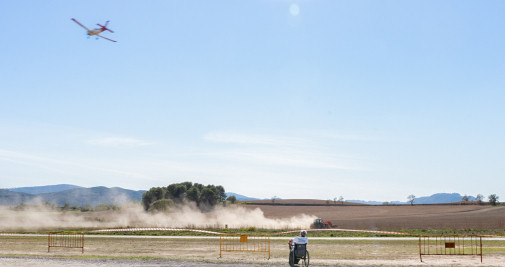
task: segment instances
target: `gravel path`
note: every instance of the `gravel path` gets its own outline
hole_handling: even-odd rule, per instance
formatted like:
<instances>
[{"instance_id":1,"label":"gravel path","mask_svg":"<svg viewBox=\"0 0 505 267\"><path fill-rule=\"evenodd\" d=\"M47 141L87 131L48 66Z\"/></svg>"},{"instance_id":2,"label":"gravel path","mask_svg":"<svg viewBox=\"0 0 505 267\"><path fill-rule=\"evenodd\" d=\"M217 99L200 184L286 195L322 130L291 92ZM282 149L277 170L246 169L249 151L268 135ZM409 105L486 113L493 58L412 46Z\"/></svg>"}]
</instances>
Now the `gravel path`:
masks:
<instances>
[{"instance_id":1,"label":"gravel path","mask_svg":"<svg viewBox=\"0 0 505 267\"><path fill-rule=\"evenodd\" d=\"M156 267L163 266L186 267L282 267L289 266L287 262L283 263L277 262L270 262L263 264L258 264L243 262L214 262L171 260L138 260L116 259L79 259L61 258L39 257L0 257L0 266L25 266L29 267L34 266L49 267L72 266L70 267L89 266L109 266L113 267L126 266L135 266L146 267L151 266ZM396 267L401 266L406 267L419 266L423 267L434 266L440 267L453 266L504 266L505 257L500 256L491 258L487 257L483 264L476 258L469 259L457 258L433 258L426 262L420 262L416 259L402 260L343 260L339 262L328 262L323 265L319 265L309 264L314 267L321 266L358 267L375 267L379 266L388 267Z\"/></svg>"},{"instance_id":2,"label":"gravel path","mask_svg":"<svg viewBox=\"0 0 505 267\"><path fill-rule=\"evenodd\" d=\"M207 262L185 261L163 260L133 260L111 259L64 259L41 257L0 257L0 266L40 266L44 267L55 266L110 266L114 267L123 266L140 266L144 267L151 266L163 266L186 267L257 267L265 267L290 266L287 264L257 264L234 262L233 263L227 262Z\"/></svg>"}]
</instances>

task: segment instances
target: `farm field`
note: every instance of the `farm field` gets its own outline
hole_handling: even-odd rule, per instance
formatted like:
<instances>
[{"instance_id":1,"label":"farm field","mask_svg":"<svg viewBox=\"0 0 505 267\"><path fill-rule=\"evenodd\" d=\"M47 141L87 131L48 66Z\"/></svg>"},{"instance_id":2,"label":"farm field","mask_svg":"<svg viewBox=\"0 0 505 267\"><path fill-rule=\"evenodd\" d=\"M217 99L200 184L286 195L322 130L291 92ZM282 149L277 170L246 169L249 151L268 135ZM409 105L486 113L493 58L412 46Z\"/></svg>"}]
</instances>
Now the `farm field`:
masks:
<instances>
[{"instance_id":1,"label":"farm field","mask_svg":"<svg viewBox=\"0 0 505 267\"><path fill-rule=\"evenodd\" d=\"M0 265L7 265L21 262L26 266L34 266L45 264L49 267L54 260L54 267L67 259L67 264L76 265L97 264L114 266L115 262L120 262L116 266L132 264L139 266L161 266L168 261L183 262L198 262L198 266L216 266L216 263L231 266L250 266L250 264L261 264L275 266L287 266L287 242L288 238L271 240L271 257L268 261L266 253L249 253L223 252L223 257L219 259L219 239L200 238L180 239L143 237L145 238L85 236L85 253L83 255L79 249L51 248L51 252L47 253L47 238L43 236L0 236ZM309 248L311 259L311 266L470 266L474 265L493 266L502 266L505 259L505 241L486 240L483 244L484 259L481 265L479 256L423 256L424 262L420 262L418 251L418 243L416 239L394 240L348 240L333 239L329 240L309 240Z\"/></svg>"},{"instance_id":2,"label":"farm field","mask_svg":"<svg viewBox=\"0 0 505 267\"><path fill-rule=\"evenodd\" d=\"M326 202L319 200L277 200L276 204L295 204L293 205L272 205L271 201L258 201L259 205L250 204L244 205L250 209L261 208L266 218L280 218L294 216L297 214L307 214L314 215L325 220L330 220L335 227L349 229L384 230L416 229L505 229L505 207L501 206L495 207L491 206L469 205L420 205L378 206L356 205L321 205ZM318 204L318 206L305 206L308 204ZM296 204L302 204L297 207Z\"/></svg>"},{"instance_id":3,"label":"farm field","mask_svg":"<svg viewBox=\"0 0 505 267\"><path fill-rule=\"evenodd\" d=\"M227 225L231 228L240 229L248 227L254 227L260 229L293 229L308 228L315 218L320 218L331 221L335 228L367 230L414 230L420 233L424 230L458 230L463 233L467 230L485 230L478 233L491 231L495 234L505 236L505 206L473 205L417 205L379 206L357 205L323 205L324 201L310 200L280 200L274 205L268 201L264 202L234 205L227 207L221 207L212 212L203 213L194 209L183 209L166 214L152 214L144 212L140 206L126 207L116 211L74 212L64 212L53 210L36 209L20 211L4 208L0 214L0 232L28 232L92 229L136 227L174 227L181 228L188 227L221 229Z\"/></svg>"},{"instance_id":4,"label":"farm field","mask_svg":"<svg viewBox=\"0 0 505 267\"><path fill-rule=\"evenodd\" d=\"M118 218L131 218L126 225L135 222L137 227L170 227L170 220L161 221L164 225L149 225L154 221L158 222L169 214L152 215L125 209L121 211L107 212L63 213L55 211L29 211L6 213L0 217L0 222L7 226L17 222L25 227L20 232L42 233L41 236L20 235L22 236L0 235L0 266L59 266L64 265L83 266L87 265L118 266L132 265L139 266L255 266L260 265L283 266L287 264L287 242L291 236L278 236L271 238L271 260L263 253L249 253L223 252L223 257L219 259L219 239L214 234L209 237L188 237L180 236L171 238L163 235L184 235L188 232L174 233L153 231L149 233L157 236L141 236L145 233L129 233L135 236L130 236L120 233L115 237L100 235L86 235L84 255L77 249L51 248L51 252L47 253L47 236L43 234L49 231L74 230L87 230L125 227ZM301 218L319 217L331 221L337 228L371 230L409 230L421 233L425 230L434 229L444 233L453 230L460 230L459 233L467 233L466 229L475 229L481 233L490 230L495 234L504 236L505 207L498 207L471 205L368 206L364 205L346 205L340 206L310 205L311 201L297 200L285 203L290 205L244 204L222 209L215 213L207 213L201 214L203 221L214 218L218 218L227 212L236 214L225 221L231 221L242 216L244 221L249 222L249 216L261 217L251 227L233 229L234 233L245 231L249 233L264 231L262 221L268 222L271 234L282 230L270 228L273 222L292 221ZM309 248L311 255L311 266L501 266L505 260L505 241L493 239L483 241L484 260L482 265L479 256L423 256L424 263L420 263L418 240L414 238L387 239L357 238L344 239L338 238L321 239L315 238L319 232L309 232ZM222 226L213 229L219 232L226 231ZM34 227L41 222L47 223L42 228ZM1 231L8 234L8 228L1 229ZM215 220L219 226L224 221ZM344 232L342 236L354 236ZM177 216L185 216L183 212Z\"/></svg>"}]
</instances>

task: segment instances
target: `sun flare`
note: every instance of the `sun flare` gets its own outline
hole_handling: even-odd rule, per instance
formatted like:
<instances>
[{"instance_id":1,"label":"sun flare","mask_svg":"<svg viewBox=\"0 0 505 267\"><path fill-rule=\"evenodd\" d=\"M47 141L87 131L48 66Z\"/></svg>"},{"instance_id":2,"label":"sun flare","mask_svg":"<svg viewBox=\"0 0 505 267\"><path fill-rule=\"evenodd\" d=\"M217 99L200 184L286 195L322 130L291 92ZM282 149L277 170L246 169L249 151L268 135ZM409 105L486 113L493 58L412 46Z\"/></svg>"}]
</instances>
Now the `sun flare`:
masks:
<instances>
[{"instance_id":1,"label":"sun flare","mask_svg":"<svg viewBox=\"0 0 505 267\"><path fill-rule=\"evenodd\" d=\"M290 14L294 16L296 16L300 13L300 9L298 5L296 4L291 4L290 8L289 9Z\"/></svg>"}]
</instances>

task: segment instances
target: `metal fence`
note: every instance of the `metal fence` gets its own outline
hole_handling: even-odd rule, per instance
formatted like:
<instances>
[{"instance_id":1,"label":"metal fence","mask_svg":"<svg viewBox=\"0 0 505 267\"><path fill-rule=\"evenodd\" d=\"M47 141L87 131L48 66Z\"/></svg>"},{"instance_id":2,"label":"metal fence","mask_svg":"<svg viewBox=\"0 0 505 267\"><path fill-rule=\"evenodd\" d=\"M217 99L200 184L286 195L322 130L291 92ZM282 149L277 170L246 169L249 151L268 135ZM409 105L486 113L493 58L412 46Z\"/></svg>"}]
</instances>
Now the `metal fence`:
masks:
<instances>
[{"instance_id":1,"label":"metal fence","mask_svg":"<svg viewBox=\"0 0 505 267\"><path fill-rule=\"evenodd\" d=\"M52 247L75 248L81 248L83 254L84 252L84 234L82 233L60 232L53 232L48 234L48 252L50 252L50 248Z\"/></svg>"},{"instance_id":2,"label":"metal fence","mask_svg":"<svg viewBox=\"0 0 505 267\"><path fill-rule=\"evenodd\" d=\"M259 234L220 234L220 257L222 257L222 252L253 252L268 253L268 259L270 259L270 236Z\"/></svg>"},{"instance_id":3,"label":"metal fence","mask_svg":"<svg viewBox=\"0 0 505 267\"><path fill-rule=\"evenodd\" d=\"M422 263L422 255L462 255L479 256L482 263L482 237L478 236L419 236L419 249L420 259Z\"/></svg>"}]
</instances>

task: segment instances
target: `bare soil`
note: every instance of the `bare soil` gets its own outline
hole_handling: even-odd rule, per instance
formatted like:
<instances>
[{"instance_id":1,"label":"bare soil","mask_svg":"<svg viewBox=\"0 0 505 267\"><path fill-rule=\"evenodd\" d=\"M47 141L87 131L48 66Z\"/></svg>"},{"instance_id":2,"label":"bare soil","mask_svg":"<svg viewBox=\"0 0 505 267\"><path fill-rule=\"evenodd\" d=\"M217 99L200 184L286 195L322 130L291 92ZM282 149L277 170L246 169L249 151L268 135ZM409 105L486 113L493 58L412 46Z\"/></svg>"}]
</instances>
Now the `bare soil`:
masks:
<instances>
[{"instance_id":1,"label":"bare soil","mask_svg":"<svg viewBox=\"0 0 505 267\"><path fill-rule=\"evenodd\" d=\"M287 266L287 239L271 239L271 258L267 259L266 253L249 253L223 252L223 257L219 258L219 239L191 238L180 239L124 236L119 237L89 236L85 237L85 251L83 255L80 249L53 248L47 253L47 236L17 236L0 235L0 266L85 266L89 265L110 266L240 266ZM339 228L373 230L424 229L500 229L505 230L505 207L498 207L471 205L430 205L408 206L368 206L364 205L342 206L311 205L303 200L299 200L300 205L243 205L248 209L261 209L267 218L285 218L302 214L313 215L330 221ZM410 239L398 240L345 240L341 239L317 240L309 238L309 249L311 257L311 266L474 266L504 266L505 258L505 241L497 240L483 242L484 259L481 265L479 256L424 256L420 262L418 241Z\"/></svg>"},{"instance_id":2,"label":"bare soil","mask_svg":"<svg viewBox=\"0 0 505 267\"><path fill-rule=\"evenodd\" d=\"M298 214L303 214L314 215L325 220L329 220L338 228L354 229L379 230L404 229L505 229L505 207L499 207L479 205L417 205L379 206L357 205L316 205L310 206L310 204L322 204L320 200L286 200L275 202L282 205L273 205L267 201L261 201L262 205L258 205L250 204L245 206L251 209L258 208L262 210L267 218L280 218L294 216ZM285 205L290 203L296 205Z\"/></svg>"},{"instance_id":3,"label":"bare soil","mask_svg":"<svg viewBox=\"0 0 505 267\"><path fill-rule=\"evenodd\" d=\"M47 252L47 238L40 236L0 236L0 265L5 266L108 266L240 266L246 267L263 265L274 266L287 266L287 242L289 238L277 240L271 240L271 259L264 253L253 253L223 252L222 258L219 257L219 239L179 239L146 237L142 238L86 236L85 241L85 252L81 253L80 249L58 248L51 248L51 252ZM485 241L483 262L481 265L479 256L424 256L421 263L418 252L418 240L405 240L309 240L310 266L471 266L475 265L484 266L502 266L505 261L505 241Z\"/></svg>"}]
</instances>

